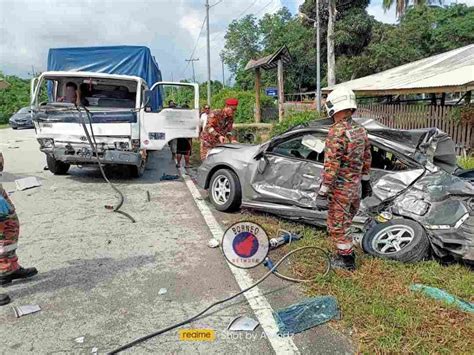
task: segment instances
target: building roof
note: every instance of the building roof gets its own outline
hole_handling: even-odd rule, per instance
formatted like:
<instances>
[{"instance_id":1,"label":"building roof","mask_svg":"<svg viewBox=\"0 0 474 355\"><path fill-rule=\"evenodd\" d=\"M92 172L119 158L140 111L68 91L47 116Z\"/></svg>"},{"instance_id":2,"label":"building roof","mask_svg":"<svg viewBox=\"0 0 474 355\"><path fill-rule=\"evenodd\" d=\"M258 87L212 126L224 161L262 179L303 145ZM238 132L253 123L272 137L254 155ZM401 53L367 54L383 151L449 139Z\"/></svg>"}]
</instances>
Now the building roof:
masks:
<instances>
[{"instance_id":1,"label":"building roof","mask_svg":"<svg viewBox=\"0 0 474 355\"><path fill-rule=\"evenodd\" d=\"M323 92L327 93L340 86L348 87L358 94L375 96L382 95L451 92L474 90L474 44L466 46L387 70L379 73L323 88Z\"/></svg>"},{"instance_id":2,"label":"building roof","mask_svg":"<svg viewBox=\"0 0 474 355\"><path fill-rule=\"evenodd\" d=\"M246 64L245 70L261 68L265 70L273 69L277 67L279 58L283 61L283 64L287 64L291 63L292 59L290 53L288 49L285 45L275 52L267 56L257 59L252 59Z\"/></svg>"}]
</instances>

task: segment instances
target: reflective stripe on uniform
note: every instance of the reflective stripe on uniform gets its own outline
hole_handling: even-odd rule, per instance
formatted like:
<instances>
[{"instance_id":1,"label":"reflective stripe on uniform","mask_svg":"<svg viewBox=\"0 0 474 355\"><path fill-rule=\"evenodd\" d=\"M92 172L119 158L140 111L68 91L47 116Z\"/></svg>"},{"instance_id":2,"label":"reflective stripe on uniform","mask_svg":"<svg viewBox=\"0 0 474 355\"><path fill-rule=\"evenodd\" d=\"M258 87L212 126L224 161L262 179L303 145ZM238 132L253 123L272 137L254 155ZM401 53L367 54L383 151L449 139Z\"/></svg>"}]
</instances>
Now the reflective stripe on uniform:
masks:
<instances>
[{"instance_id":1,"label":"reflective stripe on uniform","mask_svg":"<svg viewBox=\"0 0 474 355\"><path fill-rule=\"evenodd\" d=\"M363 175L362 177L362 181L370 181L370 175Z\"/></svg>"},{"instance_id":2,"label":"reflective stripe on uniform","mask_svg":"<svg viewBox=\"0 0 474 355\"><path fill-rule=\"evenodd\" d=\"M322 194L327 194L329 190L329 187L325 185L321 185L319 192Z\"/></svg>"},{"instance_id":3,"label":"reflective stripe on uniform","mask_svg":"<svg viewBox=\"0 0 474 355\"><path fill-rule=\"evenodd\" d=\"M337 249L342 250L348 250L352 249L352 243L337 243L336 245Z\"/></svg>"},{"instance_id":4,"label":"reflective stripe on uniform","mask_svg":"<svg viewBox=\"0 0 474 355\"><path fill-rule=\"evenodd\" d=\"M0 255L13 251L17 249L17 243L12 243L14 244L5 245L7 246L1 246L0 244Z\"/></svg>"}]
</instances>

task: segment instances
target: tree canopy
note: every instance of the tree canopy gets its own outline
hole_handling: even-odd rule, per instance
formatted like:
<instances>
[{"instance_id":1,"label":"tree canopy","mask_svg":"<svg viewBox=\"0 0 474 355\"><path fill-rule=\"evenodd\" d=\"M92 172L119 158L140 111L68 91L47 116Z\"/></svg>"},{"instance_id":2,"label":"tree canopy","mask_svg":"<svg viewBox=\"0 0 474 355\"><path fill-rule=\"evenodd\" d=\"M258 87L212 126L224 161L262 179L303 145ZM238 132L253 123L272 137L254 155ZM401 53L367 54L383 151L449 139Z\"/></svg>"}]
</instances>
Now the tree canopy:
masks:
<instances>
[{"instance_id":1,"label":"tree canopy","mask_svg":"<svg viewBox=\"0 0 474 355\"><path fill-rule=\"evenodd\" d=\"M386 24L378 21L366 11L370 0L336 1L337 15L334 37L336 58L336 82L341 82L375 73L429 56L474 43L474 8L459 3L444 7L427 6L440 1L417 1L418 6L403 7L398 24ZM292 64L285 68L285 91L290 92L298 92L315 89L316 79L316 49L315 32L312 21L302 20L283 7L279 12L265 15L259 20L253 14L232 22L226 33L223 54L224 60L235 77L235 84L238 89L248 90L254 88L254 75L252 71L245 71L244 67L250 59L254 59L270 54L283 45L288 47L293 59ZM327 2L320 1L322 85L326 85L326 39L328 15ZM315 18L315 0L306 0L299 9L310 18ZM276 73L272 71L264 71L262 75L263 86L274 86L276 82Z\"/></svg>"}]
</instances>

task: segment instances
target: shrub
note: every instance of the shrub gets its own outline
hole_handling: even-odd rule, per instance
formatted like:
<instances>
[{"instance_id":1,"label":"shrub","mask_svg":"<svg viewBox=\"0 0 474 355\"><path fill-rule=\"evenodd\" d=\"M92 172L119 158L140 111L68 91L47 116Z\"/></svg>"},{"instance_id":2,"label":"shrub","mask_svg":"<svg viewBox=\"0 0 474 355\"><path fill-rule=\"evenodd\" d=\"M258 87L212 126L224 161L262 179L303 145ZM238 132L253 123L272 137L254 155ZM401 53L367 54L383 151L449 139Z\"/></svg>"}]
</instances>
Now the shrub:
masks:
<instances>
[{"instance_id":1,"label":"shrub","mask_svg":"<svg viewBox=\"0 0 474 355\"><path fill-rule=\"evenodd\" d=\"M467 170L470 169L474 169L474 156L467 156L465 157L459 157L458 159L458 163L462 168Z\"/></svg>"},{"instance_id":2,"label":"shrub","mask_svg":"<svg viewBox=\"0 0 474 355\"><path fill-rule=\"evenodd\" d=\"M212 97L212 108L217 109L223 108L225 105L225 100L228 98L237 98L239 101L239 105L235 114L234 121L237 123L245 123L254 122L255 93L251 91L242 91L230 89L223 89ZM261 95L261 106L264 107L273 106L273 100L265 95Z\"/></svg>"},{"instance_id":3,"label":"shrub","mask_svg":"<svg viewBox=\"0 0 474 355\"><path fill-rule=\"evenodd\" d=\"M315 111L305 111L295 112L297 111L289 113L285 118L284 121L275 125L272 130L271 135L272 137L280 134L295 126L307 123L314 120L321 119L321 117L319 113Z\"/></svg>"}]
</instances>

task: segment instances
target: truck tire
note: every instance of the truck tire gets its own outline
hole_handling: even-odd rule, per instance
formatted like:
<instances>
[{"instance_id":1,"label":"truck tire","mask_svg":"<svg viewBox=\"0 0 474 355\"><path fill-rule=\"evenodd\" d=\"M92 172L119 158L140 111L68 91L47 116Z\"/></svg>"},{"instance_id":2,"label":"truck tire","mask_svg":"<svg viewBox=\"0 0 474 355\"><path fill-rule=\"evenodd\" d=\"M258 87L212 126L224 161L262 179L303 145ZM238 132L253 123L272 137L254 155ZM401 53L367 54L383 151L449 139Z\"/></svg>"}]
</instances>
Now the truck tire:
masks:
<instances>
[{"instance_id":1,"label":"truck tire","mask_svg":"<svg viewBox=\"0 0 474 355\"><path fill-rule=\"evenodd\" d=\"M424 260L429 256L430 246L429 240L425 230L420 224L412 220L401 218L378 224L373 227L363 236L362 243L363 250L369 254L378 257L391 259L407 263L418 262Z\"/></svg>"},{"instance_id":2,"label":"truck tire","mask_svg":"<svg viewBox=\"0 0 474 355\"><path fill-rule=\"evenodd\" d=\"M241 185L238 176L232 171L228 169L220 169L215 172L211 178L208 192L211 202L218 211L229 212L235 211L239 209L241 205L242 197Z\"/></svg>"},{"instance_id":3,"label":"truck tire","mask_svg":"<svg viewBox=\"0 0 474 355\"><path fill-rule=\"evenodd\" d=\"M140 166L131 166L129 167L130 175L133 178L138 178L142 177L144 173L146 168L146 164L147 160L142 158Z\"/></svg>"},{"instance_id":4,"label":"truck tire","mask_svg":"<svg viewBox=\"0 0 474 355\"><path fill-rule=\"evenodd\" d=\"M70 167L70 164L65 163L55 159L53 155L47 155L47 165L49 170L55 175L66 175Z\"/></svg>"}]
</instances>

